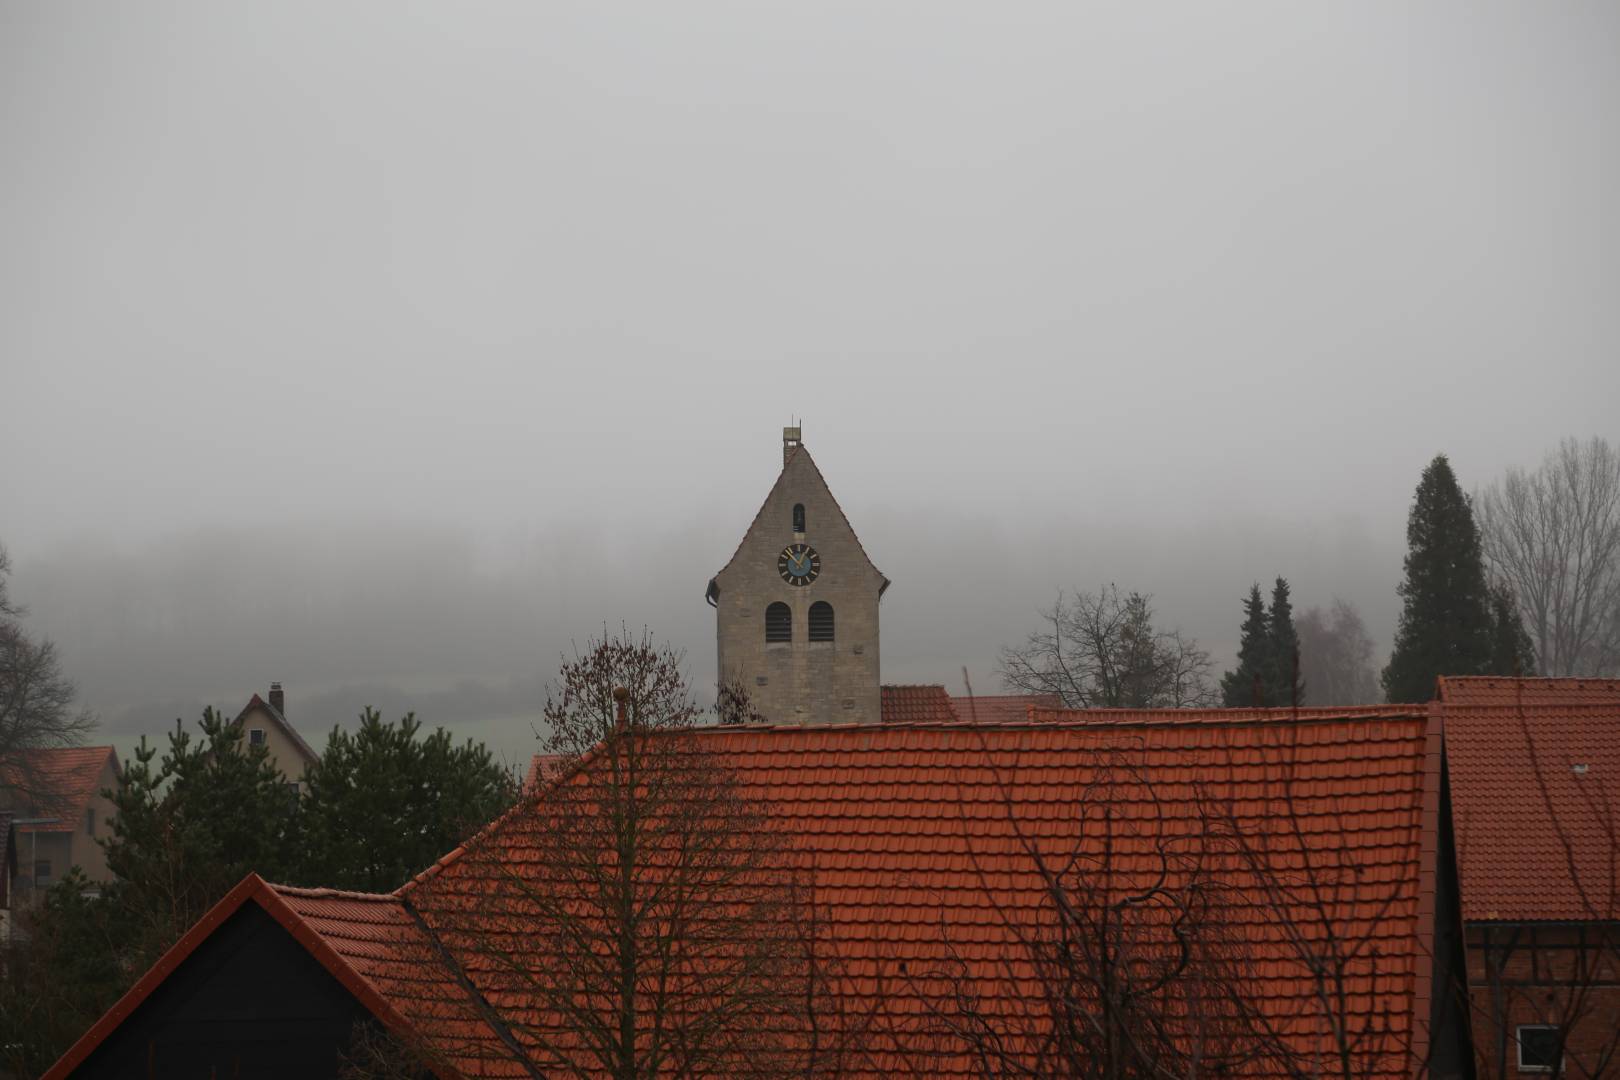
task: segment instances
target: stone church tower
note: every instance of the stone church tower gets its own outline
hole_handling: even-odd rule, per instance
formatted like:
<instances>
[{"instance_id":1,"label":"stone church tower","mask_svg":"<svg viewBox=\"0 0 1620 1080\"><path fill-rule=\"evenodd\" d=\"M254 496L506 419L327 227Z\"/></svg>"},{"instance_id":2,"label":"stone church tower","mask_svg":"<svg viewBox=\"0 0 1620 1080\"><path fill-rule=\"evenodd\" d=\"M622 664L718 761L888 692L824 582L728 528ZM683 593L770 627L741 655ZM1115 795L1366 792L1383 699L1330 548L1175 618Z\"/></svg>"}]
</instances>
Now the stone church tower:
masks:
<instances>
[{"instance_id":1,"label":"stone church tower","mask_svg":"<svg viewBox=\"0 0 1620 1080\"><path fill-rule=\"evenodd\" d=\"M881 716L878 601L890 583L871 562L800 438L799 427L783 429L783 469L732 558L709 583L706 597L717 610L718 672L721 684L733 679L749 693L755 709L773 723L879 723Z\"/></svg>"}]
</instances>

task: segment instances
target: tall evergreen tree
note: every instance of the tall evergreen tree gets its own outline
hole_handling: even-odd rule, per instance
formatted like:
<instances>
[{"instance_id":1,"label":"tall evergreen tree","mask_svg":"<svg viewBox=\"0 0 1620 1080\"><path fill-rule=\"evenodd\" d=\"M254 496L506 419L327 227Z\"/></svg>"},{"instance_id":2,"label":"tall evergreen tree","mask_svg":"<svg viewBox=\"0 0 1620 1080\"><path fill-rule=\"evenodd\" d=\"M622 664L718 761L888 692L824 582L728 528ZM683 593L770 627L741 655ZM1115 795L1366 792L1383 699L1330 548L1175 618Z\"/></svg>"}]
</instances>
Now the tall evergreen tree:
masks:
<instances>
[{"instance_id":1,"label":"tall evergreen tree","mask_svg":"<svg viewBox=\"0 0 1620 1080\"><path fill-rule=\"evenodd\" d=\"M1275 581L1267 624L1268 671L1271 702L1277 706L1297 706L1305 704L1305 687L1300 671L1300 640L1293 620L1289 585L1285 578L1279 576Z\"/></svg>"},{"instance_id":2,"label":"tall evergreen tree","mask_svg":"<svg viewBox=\"0 0 1620 1080\"><path fill-rule=\"evenodd\" d=\"M1223 705L1230 707L1245 707L1271 704L1271 689L1267 672L1267 660L1269 653L1269 629L1263 596L1256 582L1244 603L1245 616L1243 621L1237 667L1223 675L1221 682Z\"/></svg>"},{"instance_id":3,"label":"tall evergreen tree","mask_svg":"<svg viewBox=\"0 0 1620 1080\"><path fill-rule=\"evenodd\" d=\"M1492 651L1490 665L1490 673L1528 677L1536 673L1534 644L1524 624L1512 591L1504 585L1493 585L1490 590L1492 625Z\"/></svg>"},{"instance_id":4,"label":"tall evergreen tree","mask_svg":"<svg viewBox=\"0 0 1620 1080\"><path fill-rule=\"evenodd\" d=\"M1405 579L1398 590L1404 601L1392 656L1381 677L1386 696L1390 702L1421 702L1432 698L1437 675L1492 674L1493 624L1489 591L1483 566L1480 536L1469 500L1462 491L1444 454L1437 456L1423 472L1408 519Z\"/></svg>"}]
</instances>

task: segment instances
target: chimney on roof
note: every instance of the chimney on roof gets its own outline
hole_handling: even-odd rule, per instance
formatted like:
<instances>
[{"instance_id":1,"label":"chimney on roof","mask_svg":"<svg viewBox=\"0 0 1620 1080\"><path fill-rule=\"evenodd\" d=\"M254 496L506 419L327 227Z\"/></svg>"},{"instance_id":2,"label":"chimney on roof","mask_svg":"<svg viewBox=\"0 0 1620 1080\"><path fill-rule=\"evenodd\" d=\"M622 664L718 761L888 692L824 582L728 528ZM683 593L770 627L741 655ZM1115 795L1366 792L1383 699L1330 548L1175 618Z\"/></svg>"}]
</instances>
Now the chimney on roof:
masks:
<instances>
[{"instance_id":1,"label":"chimney on roof","mask_svg":"<svg viewBox=\"0 0 1620 1080\"><path fill-rule=\"evenodd\" d=\"M279 681L271 682L269 693L269 704L282 718L286 718L283 687Z\"/></svg>"},{"instance_id":2,"label":"chimney on roof","mask_svg":"<svg viewBox=\"0 0 1620 1080\"><path fill-rule=\"evenodd\" d=\"M797 426L783 427L783 460L784 466L801 443L801 427Z\"/></svg>"}]
</instances>

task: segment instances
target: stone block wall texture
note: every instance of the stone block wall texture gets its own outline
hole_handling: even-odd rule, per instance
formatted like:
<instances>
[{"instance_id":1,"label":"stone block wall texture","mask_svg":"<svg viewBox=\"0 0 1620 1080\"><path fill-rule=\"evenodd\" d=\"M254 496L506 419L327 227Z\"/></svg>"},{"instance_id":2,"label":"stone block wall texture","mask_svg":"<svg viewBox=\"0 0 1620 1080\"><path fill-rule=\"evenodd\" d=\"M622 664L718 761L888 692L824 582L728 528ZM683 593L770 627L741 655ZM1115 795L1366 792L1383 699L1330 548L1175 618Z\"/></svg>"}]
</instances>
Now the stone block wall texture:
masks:
<instances>
[{"instance_id":1,"label":"stone block wall texture","mask_svg":"<svg viewBox=\"0 0 1620 1080\"><path fill-rule=\"evenodd\" d=\"M774 723L878 723L881 718L879 625L879 595L886 581L867 556L807 451L802 446L792 453L732 560L716 576L718 680L737 679L751 695L756 709ZM781 578L777 561L784 548L802 541L820 556L821 573L813 583L795 587ZM765 642L765 608L780 600L792 610L792 642ZM809 642L809 607L820 600L834 609L835 630L832 642ZM793 528L793 507L805 506L805 531L797 535Z\"/></svg>"}]
</instances>

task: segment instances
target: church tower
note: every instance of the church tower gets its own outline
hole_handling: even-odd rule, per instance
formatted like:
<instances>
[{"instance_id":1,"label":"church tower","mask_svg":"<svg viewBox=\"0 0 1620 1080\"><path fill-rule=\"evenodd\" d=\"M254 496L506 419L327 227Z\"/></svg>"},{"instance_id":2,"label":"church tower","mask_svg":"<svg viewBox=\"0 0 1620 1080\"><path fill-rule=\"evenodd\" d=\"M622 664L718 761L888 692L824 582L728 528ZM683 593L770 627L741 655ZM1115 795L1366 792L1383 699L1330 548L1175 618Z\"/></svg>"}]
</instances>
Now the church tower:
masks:
<instances>
[{"instance_id":1,"label":"church tower","mask_svg":"<svg viewBox=\"0 0 1620 1080\"><path fill-rule=\"evenodd\" d=\"M801 439L800 427L783 430L783 468L732 559L709 582L706 597L717 613L719 683L734 682L747 692L756 711L773 723L878 723L881 718L878 603L889 582L869 559Z\"/></svg>"}]
</instances>

